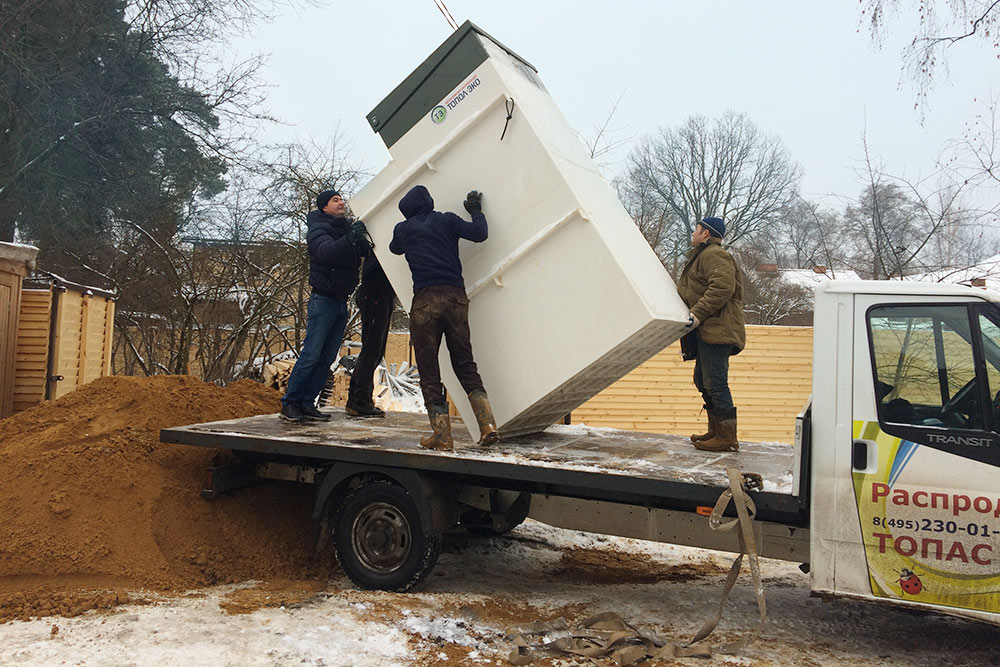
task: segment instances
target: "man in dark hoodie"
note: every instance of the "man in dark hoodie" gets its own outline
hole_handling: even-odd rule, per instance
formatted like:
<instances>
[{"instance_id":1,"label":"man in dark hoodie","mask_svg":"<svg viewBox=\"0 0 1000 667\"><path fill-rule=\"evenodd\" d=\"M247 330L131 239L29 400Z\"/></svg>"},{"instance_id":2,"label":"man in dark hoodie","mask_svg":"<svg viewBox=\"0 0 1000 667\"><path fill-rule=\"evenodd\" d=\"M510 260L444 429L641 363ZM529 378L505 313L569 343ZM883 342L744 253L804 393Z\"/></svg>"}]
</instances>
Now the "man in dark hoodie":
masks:
<instances>
[{"instance_id":1,"label":"man in dark hoodie","mask_svg":"<svg viewBox=\"0 0 1000 667\"><path fill-rule=\"evenodd\" d=\"M394 308L396 295L375 254L371 254L363 260L361 283L355 296L355 301L359 309L362 328L362 348L351 376L345 412L352 417L384 417L385 413L374 405L373 396L374 386L374 372L380 362L384 358L391 318Z\"/></svg>"},{"instance_id":2,"label":"man in dark hoodie","mask_svg":"<svg viewBox=\"0 0 1000 667\"><path fill-rule=\"evenodd\" d=\"M420 377L420 384L433 432L421 440L421 446L431 449L452 450L453 446L445 390L441 381L438 354L443 334L450 354L453 368L463 388L467 393L480 429L480 446L497 442L498 434L489 401L473 357L468 316L469 301L466 294L457 242L462 238L478 243L486 240L488 233L487 221L482 212L482 195L476 191L469 192L463 205L473 218L471 224L454 213L434 211L432 198L425 186L419 185L412 188L400 201L399 207L406 220L396 225L389 248L394 254L404 255L412 273L414 293L410 314L411 339Z\"/></svg>"},{"instance_id":3,"label":"man in dark hoodie","mask_svg":"<svg viewBox=\"0 0 1000 667\"><path fill-rule=\"evenodd\" d=\"M346 203L337 191L328 190L317 195L316 208L307 215L307 242L310 261L309 280L312 290L308 308L306 335L298 358L293 368L285 394L282 399L281 419L294 422L309 420L327 421L330 417L315 408L315 402L327 379L330 368L340 349L348 317L347 299L357 286L361 258L370 253L364 224L360 221L351 222L346 219Z\"/></svg>"}]
</instances>

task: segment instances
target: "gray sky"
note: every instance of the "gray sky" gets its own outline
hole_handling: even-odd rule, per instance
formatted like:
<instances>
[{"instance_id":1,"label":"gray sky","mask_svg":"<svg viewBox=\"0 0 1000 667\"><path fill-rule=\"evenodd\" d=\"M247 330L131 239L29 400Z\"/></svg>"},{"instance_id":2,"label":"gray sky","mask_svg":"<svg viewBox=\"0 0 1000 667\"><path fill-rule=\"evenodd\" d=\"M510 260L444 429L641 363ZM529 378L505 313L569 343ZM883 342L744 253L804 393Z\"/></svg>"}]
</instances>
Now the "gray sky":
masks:
<instances>
[{"instance_id":1,"label":"gray sky","mask_svg":"<svg viewBox=\"0 0 1000 667\"><path fill-rule=\"evenodd\" d=\"M459 25L468 18L533 64L572 127L586 136L607 116L615 99L625 91L612 125L623 129L616 138L634 138L679 124L692 114L717 116L727 109L744 112L764 131L778 136L804 170L803 191L805 195L857 195L861 188L854 170L862 159L861 138L865 129L873 151L893 173L912 177L929 172L946 141L959 137L991 94L1000 92L1000 61L977 41L966 41L949 50L949 77L942 76L931 94L922 126L914 88L909 82L900 83L900 52L914 32L901 20L881 50L876 48L860 19L860 4L855 1L819 2L792 0L665 2L574 2L445 0ZM269 110L290 126L268 129L263 138L270 143L314 139L322 143L338 126L352 144L354 156L374 173L389 160L388 152L364 116L452 32L432 0L355 0L289 11L274 24L260 26L252 37L234 41L236 55L272 54L262 76L269 85ZM608 172L618 171L629 146L609 158Z\"/></svg>"}]
</instances>

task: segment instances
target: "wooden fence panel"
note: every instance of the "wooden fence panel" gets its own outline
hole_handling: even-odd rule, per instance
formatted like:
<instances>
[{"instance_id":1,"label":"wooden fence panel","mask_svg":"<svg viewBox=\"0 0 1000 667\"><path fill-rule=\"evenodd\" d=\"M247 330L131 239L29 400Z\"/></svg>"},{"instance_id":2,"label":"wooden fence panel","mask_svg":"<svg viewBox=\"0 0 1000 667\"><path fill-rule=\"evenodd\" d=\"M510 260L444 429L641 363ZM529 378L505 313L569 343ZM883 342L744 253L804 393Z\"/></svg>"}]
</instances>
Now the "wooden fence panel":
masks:
<instances>
[{"instance_id":1,"label":"wooden fence panel","mask_svg":"<svg viewBox=\"0 0 1000 667\"><path fill-rule=\"evenodd\" d=\"M738 412L741 439L793 443L796 416L804 406L811 392L812 327L785 327L747 326L747 349L730 360L730 385ZM675 343L596 396L572 413L572 422L595 426L685 435L704 431L706 420L700 396L693 384L694 362L682 362L679 345Z\"/></svg>"},{"instance_id":2,"label":"wooden fence panel","mask_svg":"<svg viewBox=\"0 0 1000 667\"><path fill-rule=\"evenodd\" d=\"M795 418L804 406L811 392L813 332L812 327L747 326L747 347L741 354L731 358L729 380L739 414L740 438L747 440L793 443ZM686 435L704 430L706 419L700 398L692 379L694 362L682 362L678 343L669 347L572 412L572 422L594 426ZM386 362L398 364L409 359L408 334L395 332L390 337L386 352Z\"/></svg>"},{"instance_id":3,"label":"wooden fence panel","mask_svg":"<svg viewBox=\"0 0 1000 667\"><path fill-rule=\"evenodd\" d=\"M52 294L50 290L39 290L27 289L22 291L22 297L17 337L17 354L14 390L14 412L20 411L32 406L44 399L48 357L48 344L50 335Z\"/></svg>"},{"instance_id":4,"label":"wooden fence panel","mask_svg":"<svg viewBox=\"0 0 1000 667\"><path fill-rule=\"evenodd\" d=\"M20 307L20 297L21 275L1 271L0 276L0 418L4 418L12 414L14 402L14 380L16 352L16 339L17 325Z\"/></svg>"}]
</instances>

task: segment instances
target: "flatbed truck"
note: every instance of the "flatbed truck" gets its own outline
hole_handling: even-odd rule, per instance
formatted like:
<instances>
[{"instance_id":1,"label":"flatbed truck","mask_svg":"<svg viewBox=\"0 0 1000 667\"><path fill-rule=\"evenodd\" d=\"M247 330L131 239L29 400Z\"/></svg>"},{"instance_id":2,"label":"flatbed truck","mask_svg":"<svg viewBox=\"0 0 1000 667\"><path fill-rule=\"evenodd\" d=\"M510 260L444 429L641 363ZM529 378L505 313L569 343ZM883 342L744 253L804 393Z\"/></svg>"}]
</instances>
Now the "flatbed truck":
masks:
<instances>
[{"instance_id":1,"label":"flatbed truck","mask_svg":"<svg viewBox=\"0 0 1000 667\"><path fill-rule=\"evenodd\" d=\"M969 287L897 281L830 281L817 288L815 300L812 397L797 418L795 444L741 442L739 452L699 452L684 437L559 424L537 434L505 438L498 447L480 448L458 437L454 452L425 451L417 444L427 425L423 414L391 413L383 420L349 420L340 409L329 409L331 422L291 425L271 415L163 429L162 442L230 449L238 454L236 463L213 468L202 494L207 497L262 479L281 479L316 485L313 517L322 523L346 574L358 587L405 591L426 576L437 560L443 531L461 524L474 531L503 533L529 517L558 527L735 552L742 548L737 533L711 530L707 516L732 481L727 471L737 469L757 510L752 529L758 555L807 564L815 594L861 598L950 613L1000 623L1000 296Z\"/></svg>"}]
</instances>

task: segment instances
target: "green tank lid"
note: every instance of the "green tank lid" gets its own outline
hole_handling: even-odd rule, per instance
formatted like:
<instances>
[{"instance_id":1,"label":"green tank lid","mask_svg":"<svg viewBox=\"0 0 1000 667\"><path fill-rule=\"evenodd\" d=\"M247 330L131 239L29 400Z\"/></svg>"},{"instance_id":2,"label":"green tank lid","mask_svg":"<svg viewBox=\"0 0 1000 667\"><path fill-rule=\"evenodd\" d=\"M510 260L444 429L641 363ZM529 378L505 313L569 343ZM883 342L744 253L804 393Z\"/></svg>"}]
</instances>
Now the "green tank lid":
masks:
<instances>
[{"instance_id":1,"label":"green tank lid","mask_svg":"<svg viewBox=\"0 0 1000 667\"><path fill-rule=\"evenodd\" d=\"M367 120L374 131L379 134L388 149L487 59L487 52L481 40L486 37L533 71L538 72L532 65L471 22L466 21L367 115Z\"/></svg>"}]
</instances>

